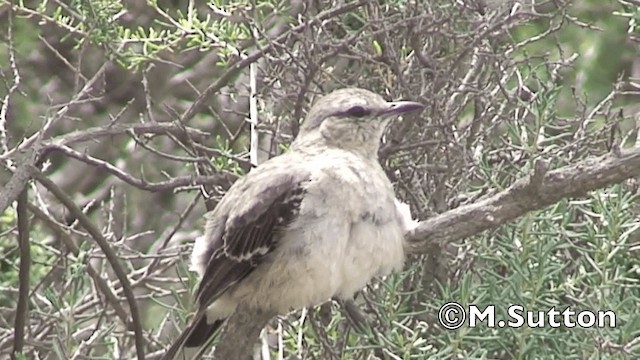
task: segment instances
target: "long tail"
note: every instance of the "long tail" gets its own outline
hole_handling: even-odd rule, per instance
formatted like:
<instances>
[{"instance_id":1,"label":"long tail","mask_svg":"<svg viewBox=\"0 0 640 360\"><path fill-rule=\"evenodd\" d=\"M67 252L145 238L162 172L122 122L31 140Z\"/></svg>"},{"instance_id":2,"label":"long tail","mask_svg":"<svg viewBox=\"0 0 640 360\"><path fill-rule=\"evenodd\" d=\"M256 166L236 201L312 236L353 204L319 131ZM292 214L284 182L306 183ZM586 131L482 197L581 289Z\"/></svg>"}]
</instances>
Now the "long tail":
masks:
<instances>
[{"instance_id":1,"label":"long tail","mask_svg":"<svg viewBox=\"0 0 640 360\"><path fill-rule=\"evenodd\" d=\"M206 350L210 344L214 334L220 327L224 323L224 319L215 321L210 324L207 321L205 313L201 313L196 315L189 326L182 332L163 356L160 360L190 360L200 358Z\"/></svg>"}]
</instances>

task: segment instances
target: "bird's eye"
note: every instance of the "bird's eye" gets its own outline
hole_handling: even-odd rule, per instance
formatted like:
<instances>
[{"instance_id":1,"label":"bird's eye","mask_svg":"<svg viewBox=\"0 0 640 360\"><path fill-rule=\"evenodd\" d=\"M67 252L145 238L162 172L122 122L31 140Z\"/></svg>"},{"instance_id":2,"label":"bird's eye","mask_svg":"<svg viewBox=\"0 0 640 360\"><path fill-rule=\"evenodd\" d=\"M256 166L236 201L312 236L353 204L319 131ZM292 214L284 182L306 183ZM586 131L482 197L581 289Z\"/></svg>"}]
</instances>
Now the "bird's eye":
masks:
<instances>
[{"instance_id":1,"label":"bird's eye","mask_svg":"<svg viewBox=\"0 0 640 360\"><path fill-rule=\"evenodd\" d=\"M361 106L353 106L347 111L347 115L359 118L366 116L370 114L370 111Z\"/></svg>"}]
</instances>

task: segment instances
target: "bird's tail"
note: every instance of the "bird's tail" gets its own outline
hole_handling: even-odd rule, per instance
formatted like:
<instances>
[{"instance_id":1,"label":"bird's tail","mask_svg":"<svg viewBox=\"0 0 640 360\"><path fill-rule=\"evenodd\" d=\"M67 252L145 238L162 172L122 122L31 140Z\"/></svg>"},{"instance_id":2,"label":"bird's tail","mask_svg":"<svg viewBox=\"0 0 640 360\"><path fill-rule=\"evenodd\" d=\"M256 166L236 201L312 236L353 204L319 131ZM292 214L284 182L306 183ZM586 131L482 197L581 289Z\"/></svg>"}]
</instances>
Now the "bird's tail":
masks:
<instances>
[{"instance_id":1,"label":"bird's tail","mask_svg":"<svg viewBox=\"0 0 640 360\"><path fill-rule=\"evenodd\" d=\"M207 349L211 342L215 333L220 327L224 323L224 319L220 320L215 320L212 324L207 323L206 315L204 313L197 314L190 324L173 343L160 360L186 360L199 359Z\"/></svg>"}]
</instances>

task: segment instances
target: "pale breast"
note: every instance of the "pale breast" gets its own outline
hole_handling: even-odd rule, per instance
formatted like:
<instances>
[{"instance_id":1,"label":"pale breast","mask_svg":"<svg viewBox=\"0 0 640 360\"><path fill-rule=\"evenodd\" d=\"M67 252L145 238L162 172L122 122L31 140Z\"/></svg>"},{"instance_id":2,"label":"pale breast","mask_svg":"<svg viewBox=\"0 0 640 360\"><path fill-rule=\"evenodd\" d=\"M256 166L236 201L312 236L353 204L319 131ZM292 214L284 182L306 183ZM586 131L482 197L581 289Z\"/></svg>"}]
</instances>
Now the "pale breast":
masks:
<instances>
[{"instance_id":1,"label":"pale breast","mask_svg":"<svg viewBox=\"0 0 640 360\"><path fill-rule=\"evenodd\" d=\"M324 194L329 204L333 204L348 221L349 231L347 237L341 244L340 251L335 250L335 255L338 260L334 272L335 281L339 284L335 295L345 298L351 297L353 293L363 288L373 277L386 275L401 268L404 262L403 235L402 227L395 203L395 195L390 182L377 162L345 157L338 159L334 158L332 166L323 169L323 175L331 178L326 181L336 184L329 193Z\"/></svg>"},{"instance_id":2,"label":"pale breast","mask_svg":"<svg viewBox=\"0 0 640 360\"><path fill-rule=\"evenodd\" d=\"M391 184L378 164L347 156L328 154L304 164L304 168L312 174L312 180L308 183L298 216L280 235L278 248L250 275L232 292L231 297L257 307L264 306L264 299L270 299L269 307L280 313L306 306L318 305L334 296L348 298L361 289L374 277L384 275L402 266L404 260L401 225L396 212L395 198Z\"/></svg>"}]
</instances>

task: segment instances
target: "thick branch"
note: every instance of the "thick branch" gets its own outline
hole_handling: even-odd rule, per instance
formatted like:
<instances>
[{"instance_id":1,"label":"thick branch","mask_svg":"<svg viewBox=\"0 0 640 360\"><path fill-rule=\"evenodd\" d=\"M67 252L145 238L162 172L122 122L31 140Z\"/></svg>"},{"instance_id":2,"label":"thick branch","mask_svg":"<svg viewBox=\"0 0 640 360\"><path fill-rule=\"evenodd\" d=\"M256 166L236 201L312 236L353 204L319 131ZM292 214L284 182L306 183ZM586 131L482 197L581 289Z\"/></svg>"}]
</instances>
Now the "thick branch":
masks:
<instances>
[{"instance_id":1,"label":"thick branch","mask_svg":"<svg viewBox=\"0 0 640 360\"><path fill-rule=\"evenodd\" d=\"M36 153L33 149L29 149L23 156L18 157L18 165L16 169L13 173L9 181L4 185L4 189L0 193L0 214L4 213L7 207L11 205L13 201L17 200L19 196L26 186L30 178L30 168L35 163L36 157ZM12 170L7 167L10 172Z\"/></svg>"},{"instance_id":2,"label":"thick branch","mask_svg":"<svg viewBox=\"0 0 640 360\"><path fill-rule=\"evenodd\" d=\"M214 351L215 359L228 359L249 360L259 337L261 331L266 325L271 318L276 315L262 312L253 312L240 305L236 311L229 319L221 335L219 344Z\"/></svg>"},{"instance_id":3,"label":"thick branch","mask_svg":"<svg viewBox=\"0 0 640 360\"><path fill-rule=\"evenodd\" d=\"M582 161L576 164L547 172L542 162L536 163L536 168L531 176L517 181L504 191L478 202L451 210L422 222L417 228L407 234L407 252L415 254L427 253L435 247L451 243L468 237L489 229L494 229L531 211L544 208L563 199L583 196L591 191L618 183L630 178L640 175L640 147Z\"/></svg>"},{"instance_id":4,"label":"thick branch","mask_svg":"<svg viewBox=\"0 0 640 360\"><path fill-rule=\"evenodd\" d=\"M28 318L30 279L31 253L29 239L29 216L27 211L28 193L27 188L24 188L18 198L17 209L18 241L20 252L19 288L18 303L17 301L16 316L14 322L14 342L13 351L11 355L11 359L17 359L19 354L23 353L24 339Z\"/></svg>"}]
</instances>

